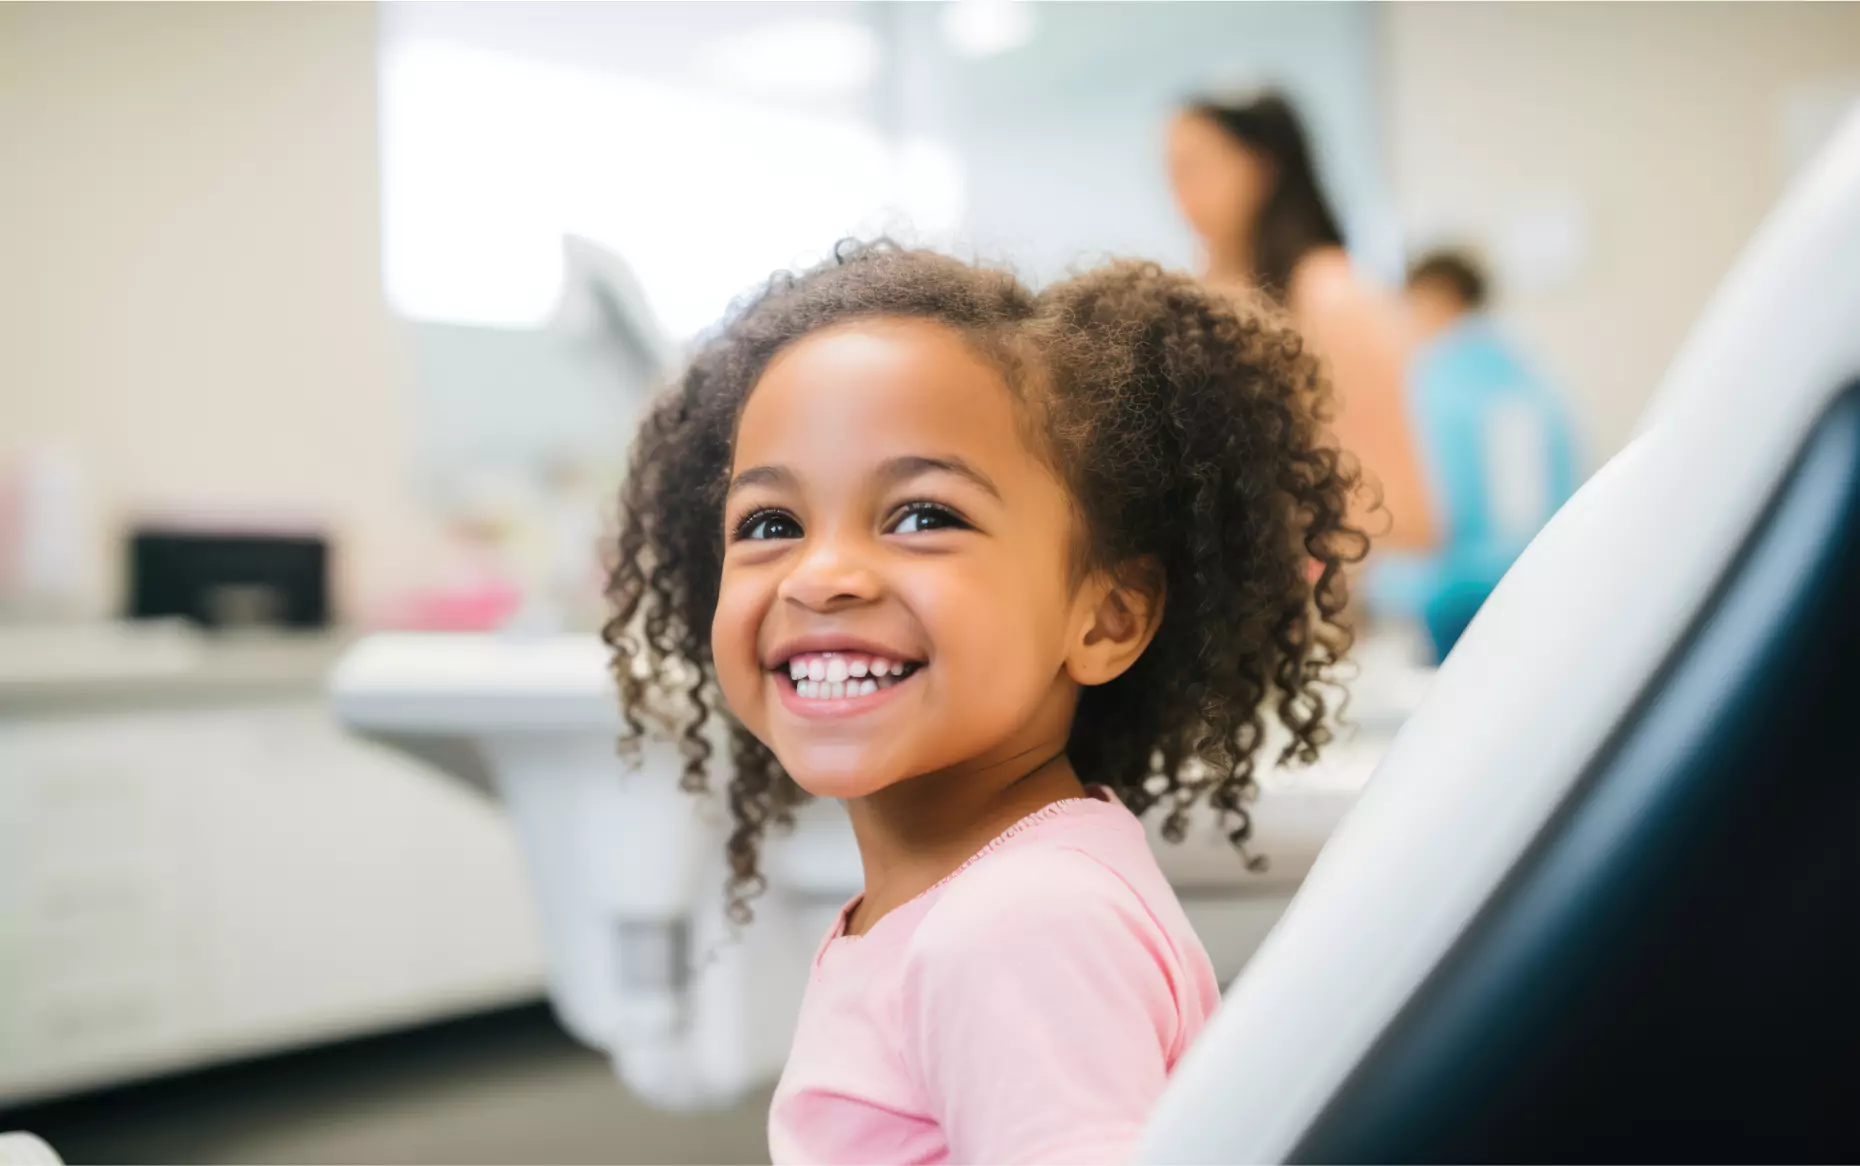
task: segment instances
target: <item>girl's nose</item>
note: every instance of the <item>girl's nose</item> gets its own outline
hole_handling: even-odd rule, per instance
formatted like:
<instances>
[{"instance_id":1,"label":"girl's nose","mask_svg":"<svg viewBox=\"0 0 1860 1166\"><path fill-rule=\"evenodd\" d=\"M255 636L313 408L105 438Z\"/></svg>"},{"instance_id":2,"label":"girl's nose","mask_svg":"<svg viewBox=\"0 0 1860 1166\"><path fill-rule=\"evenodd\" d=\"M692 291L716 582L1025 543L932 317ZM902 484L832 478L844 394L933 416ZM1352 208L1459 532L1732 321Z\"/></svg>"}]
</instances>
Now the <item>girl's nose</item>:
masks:
<instances>
[{"instance_id":1,"label":"girl's nose","mask_svg":"<svg viewBox=\"0 0 1860 1166\"><path fill-rule=\"evenodd\" d=\"M875 600L882 589L877 574L857 548L847 545L847 539L816 538L778 587L778 597L816 611L830 611Z\"/></svg>"}]
</instances>

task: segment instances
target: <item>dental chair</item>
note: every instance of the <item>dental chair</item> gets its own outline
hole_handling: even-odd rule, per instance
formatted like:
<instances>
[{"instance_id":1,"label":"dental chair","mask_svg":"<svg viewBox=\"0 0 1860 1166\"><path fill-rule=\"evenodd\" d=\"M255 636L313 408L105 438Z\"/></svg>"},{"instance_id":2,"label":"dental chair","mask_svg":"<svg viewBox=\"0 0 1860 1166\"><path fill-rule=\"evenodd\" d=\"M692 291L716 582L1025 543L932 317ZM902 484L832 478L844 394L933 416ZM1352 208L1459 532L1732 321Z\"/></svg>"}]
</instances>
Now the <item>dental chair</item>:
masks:
<instances>
[{"instance_id":1,"label":"dental chair","mask_svg":"<svg viewBox=\"0 0 1860 1166\"><path fill-rule=\"evenodd\" d=\"M1469 628L1282 918L1174 1076L1143 1143L1144 1162L1858 1160L1860 1145L1860 112L1761 229L1685 343L1636 439L1568 503L1513 567Z\"/></svg>"}]
</instances>

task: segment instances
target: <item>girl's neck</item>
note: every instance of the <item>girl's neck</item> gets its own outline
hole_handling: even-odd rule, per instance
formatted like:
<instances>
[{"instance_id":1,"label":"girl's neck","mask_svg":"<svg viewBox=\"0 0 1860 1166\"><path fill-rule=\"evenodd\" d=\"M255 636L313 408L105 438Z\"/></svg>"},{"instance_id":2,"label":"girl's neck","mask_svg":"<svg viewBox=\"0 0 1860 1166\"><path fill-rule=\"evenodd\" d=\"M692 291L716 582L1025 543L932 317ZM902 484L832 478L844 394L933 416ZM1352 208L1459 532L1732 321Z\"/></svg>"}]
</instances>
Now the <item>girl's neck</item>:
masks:
<instances>
[{"instance_id":1,"label":"girl's neck","mask_svg":"<svg viewBox=\"0 0 1860 1166\"><path fill-rule=\"evenodd\" d=\"M865 891L847 922L847 934L861 934L885 914L935 886L1014 822L1054 802L1084 795L1084 788L1059 744L1055 751L1029 752L1018 765L1001 765L983 773L950 771L919 776L847 803L864 870Z\"/></svg>"}]
</instances>

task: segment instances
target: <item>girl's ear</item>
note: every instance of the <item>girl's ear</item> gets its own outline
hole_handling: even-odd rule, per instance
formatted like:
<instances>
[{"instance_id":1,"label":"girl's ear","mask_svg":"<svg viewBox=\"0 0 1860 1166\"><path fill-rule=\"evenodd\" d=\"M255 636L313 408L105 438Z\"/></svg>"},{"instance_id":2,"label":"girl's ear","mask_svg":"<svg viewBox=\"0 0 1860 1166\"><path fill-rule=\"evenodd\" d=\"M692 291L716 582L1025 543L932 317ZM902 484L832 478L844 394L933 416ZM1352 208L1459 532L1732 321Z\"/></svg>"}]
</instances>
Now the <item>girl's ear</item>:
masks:
<instances>
[{"instance_id":1,"label":"girl's ear","mask_svg":"<svg viewBox=\"0 0 1860 1166\"><path fill-rule=\"evenodd\" d=\"M1124 673L1150 644L1161 622L1166 595L1165 576L1159 563L1148 557L1127 565L1114 575L1095 576L1086 588L1087 615L1066 659L1066 671L1078 684L1090 686L1104 684Z\"/></svg>"}]
</instances>

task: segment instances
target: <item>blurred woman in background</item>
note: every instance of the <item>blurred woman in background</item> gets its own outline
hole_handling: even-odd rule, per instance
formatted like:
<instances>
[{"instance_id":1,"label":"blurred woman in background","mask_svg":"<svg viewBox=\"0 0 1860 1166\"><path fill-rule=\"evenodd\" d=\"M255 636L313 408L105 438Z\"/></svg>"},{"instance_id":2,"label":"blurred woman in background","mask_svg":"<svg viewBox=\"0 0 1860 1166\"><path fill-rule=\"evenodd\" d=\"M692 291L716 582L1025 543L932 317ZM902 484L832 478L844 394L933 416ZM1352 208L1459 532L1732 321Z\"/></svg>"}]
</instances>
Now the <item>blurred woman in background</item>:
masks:
<instances>
[{"instance_id":1,"label":"blurred woman in background","mask_svg":"<svg viewBox=\"0 0 1860 1166\"><path fill-rule=\"evenodd\" d=\"M1169 133L1170 178L1179 207L1204 246L1204 279L1211 287L1237 294L1258 290L1288 309L1297 328L1329 366L1340 403L1335 428L1339 444L1357 456L1381 491L1387 526L1378 543L1418 551L1435 541L1433 514L1408 422L1402 379L1410 342L1399 304L1359 276L1344 250L1341 231L1317 180L1303 128L1285 98L1269 92L1236 102L1199 99L1181 109Z\"/></svg>"}]
</instances>

